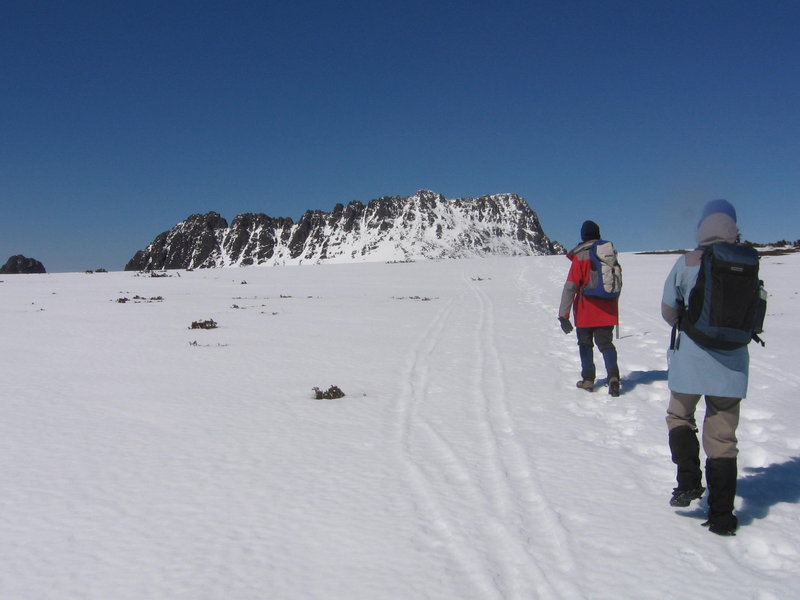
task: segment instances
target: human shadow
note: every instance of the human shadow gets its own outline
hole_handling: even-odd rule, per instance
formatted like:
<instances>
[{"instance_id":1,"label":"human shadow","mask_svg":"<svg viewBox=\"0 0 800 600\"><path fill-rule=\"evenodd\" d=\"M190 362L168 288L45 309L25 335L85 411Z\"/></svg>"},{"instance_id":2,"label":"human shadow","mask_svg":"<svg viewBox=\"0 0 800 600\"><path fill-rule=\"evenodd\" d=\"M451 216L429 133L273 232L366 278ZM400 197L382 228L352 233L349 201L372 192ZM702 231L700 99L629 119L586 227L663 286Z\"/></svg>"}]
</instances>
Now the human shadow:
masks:
<instances>
[{"instance_id":1,"label":"human shadow","mask_svg":"<svg viewBox=\"0 0 800 600\"><path fill-rule=\"evenodd\" d=\"M625 391L629 391L640 385L648 385L658 381L668 381L668 370L653 370L651 371L632 371L621 380L624 385Z\"/></svg>"},{"instance_id":2,"label":"human shadow","mask_svg":"<svg viewBox=\"0 0 800 600\"><path fill-rule=\"evenodd\" d=\"M766 467L753 468L749 467L742 470L748 475L737 480L737 493L744 501L742 507L736 513L741 525L751 524L753 520L766 518L771 507L780 503L800 503L800 457L795 457L785 462L773 464Z\"/></svg>"},{"instance_id":3,"label":"human shadow","mask_svg":"<svg viewBox=\"0 0 800 600\"><path fill-rule=\"evenodd\" d=\"M740 474L746 476L737 478L737 496L741 497L743 502L740 509L735 511L740 526L750 525L754 520L766 518L771 507L780 503L800 503L800 457L796 457L786 462L773 464L766 467L755 468L747 467ZM707 495L689 510L676 511L679 515L690 518L706 520L708 508Z\"/></svg>"}]
</instances>

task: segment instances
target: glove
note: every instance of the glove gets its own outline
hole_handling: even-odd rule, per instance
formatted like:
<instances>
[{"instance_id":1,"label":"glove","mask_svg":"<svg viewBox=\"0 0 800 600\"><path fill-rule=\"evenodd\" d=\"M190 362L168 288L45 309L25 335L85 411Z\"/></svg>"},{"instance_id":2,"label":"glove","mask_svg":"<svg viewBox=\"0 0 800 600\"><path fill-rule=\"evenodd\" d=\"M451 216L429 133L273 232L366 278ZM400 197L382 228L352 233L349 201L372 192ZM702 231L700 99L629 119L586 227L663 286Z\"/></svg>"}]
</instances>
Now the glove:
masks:
<instances>
[{"instance_id":1,"label":"glove","mask_svg":"<svg viewBox=\"0 0 800 600\"><path fill-rule=\"evenodd\" d=\"M558 318L561 328L565 334L569 334L573 331L573 327L571 323L568 318L561 316Z\"/></svg>"}]
</instances>

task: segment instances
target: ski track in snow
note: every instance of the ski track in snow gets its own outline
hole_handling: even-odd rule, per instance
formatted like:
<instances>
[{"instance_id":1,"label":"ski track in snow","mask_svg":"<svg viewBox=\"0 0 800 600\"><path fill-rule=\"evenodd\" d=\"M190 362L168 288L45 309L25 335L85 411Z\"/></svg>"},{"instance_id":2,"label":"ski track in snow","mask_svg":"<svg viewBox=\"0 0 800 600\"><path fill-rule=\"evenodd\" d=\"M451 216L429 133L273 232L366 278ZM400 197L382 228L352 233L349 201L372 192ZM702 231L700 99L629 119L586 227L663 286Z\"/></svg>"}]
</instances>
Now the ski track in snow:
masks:
<instances>
[{"instance_id":1,"label":"ski track in snow","mask_svg":"<svg viewBox=\"0 0 800 600\"><path fill-rule=\"evenodd\" d=\"M437 543L446 548L477 592L477 598L579 598L579 594L567 575L574 567L565 534L554 512L549 506L518 442L505 400L504 370L497 346L493 304L489 295L464 273L464 292L439 312L413 351L405 380L409 382L401 402L405 403L401 438L407 461L410 481ZM459 400L473 403L477 409L470 423L479 454L472 459L478 461L477 469L459 454L459 449L423 414L426 404L433 401L429 393L441 356L447 357L443 333L458 329L455 321L469 324L470 363L460 368L474 375L470 384L472 396ZM564 569L546 570L540 566L554 557ZM480 539L468 538L464 532L474 526L480 531ZM449 482L451 497L442 498L441 481ZM427 451L419 459L417 447L424 447Z\"/></svg>"},{"instance_id":2,"label":"ski track in snow","mask_svg":"<svg viewBox=\"0 0 800 600\"><path fill-rule=\"evenodd\" d=\"M470 280L470 285L480 302L479 336L476 336L475 356L479 361L480 382L476 382L476 394L482 403L486 419L481 422L487 434L483 437L487 445L487 453L491 453L498 482L494 489L498 492L495 503L499 514L506 514L511 507L517 522L512 526L506 522L509 540L515 542L518 554L523 557L527 555L530 564L540 565L555 557L561 569L554 571L538 571L546 585L533 584L540 597L571 598L580 596L566 575L575 567L564 530L542 492L542 488L517 439L514 426L508 408L504 383L506 376L497 344L494 307L489 294ZM521 589L522 597L531 598L529 590Z\"/></svg>"},{"instance_id":3,"label":"ski track in snow","mask_svg":"<svg viewBox=\"0 0 800 600\"><path fill-rule=\"evenodd\" d=\"M399 440L404 454L408 479L416 501L416 506L429 538L426 544L436 551L444 549L451 558L460 577L471 584L478 597L489 597L496 591L492 580L487 574L482 555L473 548L471 540L461 531L460 525L438 491L438 484L432 479L437 475L447 480L450 486L470 482L469 469L458 455L420 413L422 406L426 401L431 377L430 370L431 360L453 307L455 301L451 300L436 316L412 352L406 372L402 378L407 384L400 399ZM426 442L435 446L436 455L417 457L417 445ZM430 469L437 466L441 469L446 469L449 473L433 473ZM431 457L439 458L438 465L432 465ZM419 439L423 435L427 437L424 441Z\"/></svg>"}]
</instances>

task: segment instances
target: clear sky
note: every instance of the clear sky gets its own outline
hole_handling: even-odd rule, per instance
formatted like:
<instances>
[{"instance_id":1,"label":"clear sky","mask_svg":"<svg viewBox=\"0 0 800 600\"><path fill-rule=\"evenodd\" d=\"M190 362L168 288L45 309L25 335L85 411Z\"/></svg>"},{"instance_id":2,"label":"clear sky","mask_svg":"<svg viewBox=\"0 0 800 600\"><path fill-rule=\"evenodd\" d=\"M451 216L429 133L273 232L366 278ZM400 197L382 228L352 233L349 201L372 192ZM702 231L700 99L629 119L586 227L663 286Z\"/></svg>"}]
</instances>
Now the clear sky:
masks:
<instances>
[{"instance_id":1,"label":"clear sky","mask_svg":"<svg viewBox=\"0 0 800 600\"><path fill-rule=\"evenodd\" d=\"M449 198L511 192L527 198L549 236L569 246L577 241L581 221L593 218L622 251L691 247L701 204L721 196L736 205L744 238L760 242L800 238L800 0L712 0L334 1L72 1L3 0L0 11L0 264L15 253L37 258L50 272L105 268L116 271L160 233L191 214L215 210L231 221L238 213L255 212L296 219L307 209L331 210L335 204L431 189Z\"/></svg>"}]
</instances>

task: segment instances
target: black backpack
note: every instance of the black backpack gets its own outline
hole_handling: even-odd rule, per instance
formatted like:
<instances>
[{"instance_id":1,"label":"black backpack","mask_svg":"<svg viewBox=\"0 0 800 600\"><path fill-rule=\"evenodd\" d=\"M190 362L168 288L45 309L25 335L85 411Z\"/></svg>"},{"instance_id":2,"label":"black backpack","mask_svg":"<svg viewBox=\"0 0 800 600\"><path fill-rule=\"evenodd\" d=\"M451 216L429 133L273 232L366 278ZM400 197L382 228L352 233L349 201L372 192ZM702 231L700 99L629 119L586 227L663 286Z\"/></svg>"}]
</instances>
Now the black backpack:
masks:
<instances>
[{"instance_id":1,"label":"black backpack","mask_svg":"<svg viewBox=\"0 0 800 600\"><path fill-rule=\"evenodd\" d=\"M704 247L697 280L688 297L688 302L683 310L677 327L698 344L707 348L721 350L732 350L745 346L753 339L764 345L758 334L763 332L767 294L759 277L759 255L753 247L721 242Z\"/></svg>"}]
</instances>

